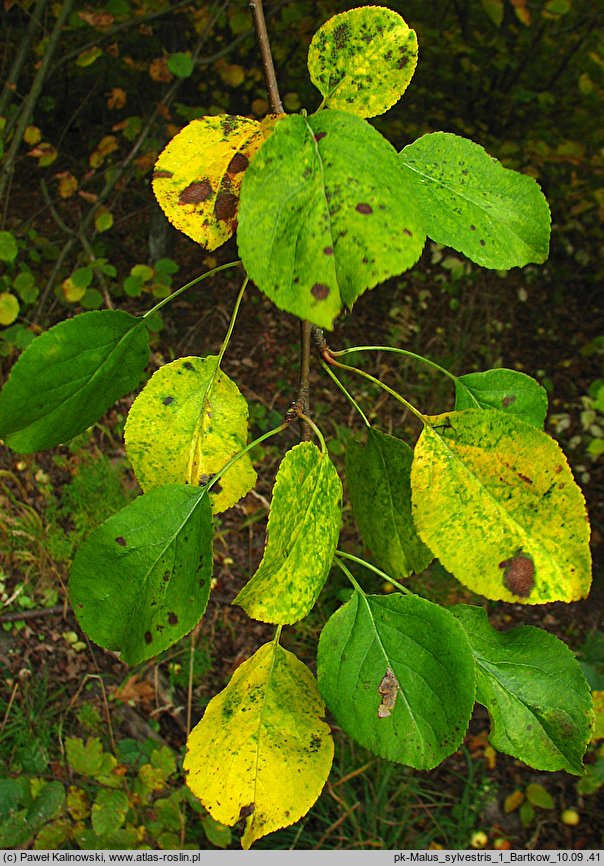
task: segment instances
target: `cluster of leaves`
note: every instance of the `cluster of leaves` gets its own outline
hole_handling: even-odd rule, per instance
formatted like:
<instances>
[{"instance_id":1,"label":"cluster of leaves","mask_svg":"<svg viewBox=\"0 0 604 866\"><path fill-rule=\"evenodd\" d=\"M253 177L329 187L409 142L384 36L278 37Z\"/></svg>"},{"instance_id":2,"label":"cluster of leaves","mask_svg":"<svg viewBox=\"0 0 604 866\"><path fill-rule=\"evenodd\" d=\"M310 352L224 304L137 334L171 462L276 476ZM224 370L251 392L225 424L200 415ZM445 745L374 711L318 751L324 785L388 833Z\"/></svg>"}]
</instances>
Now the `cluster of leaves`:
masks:
<instances>
[{"instance_id":1,"label":"cluster of leaves","mask_svg":"<svg viewBox=\"0 0 604 866\"><path fill-rule=\"evenodd\" d=\"M400 590L388 596L367 595L345 564L357 558L337 549L341 523L342 485L320 430L308 419L320 443L303 442L286 452L276 475L262 563L234 600L253 618L276 625L276 636L239 667L190 736L185 766L189 785L215 819L230 826L245 817L244 845L303 816L321 792L333 759L332 733L324 720L325 704L344 731L379 755L417 768L432 768L460 746L476 700L490 712L492 746L540 769L579 773L593 718L590 690L569 648L548 633L528 626L501 633L492 628L483 609L460 604L448 610L408 591L398 581L437 558L460 582L490 599L527 604L582 598L590 587L589 529L583 499L559 446L542 431L547 404L543 389L529 377L501 369L454 378L455 409L429 418L395 393L424 426L415 448L372 427L353 399L367 430L347 450L347 480L359 528L376 564L364 563ZM263 123L232 115L196 119L170 143L156 164L154 185L159 201L177 225L211 250L237 230L240 255L248 275L277 306L326 328L369 287L414 265L428 236L493 269L544 261L549 237L549 208L534 179L503 168L473 142L448 133L430 133L398 152L365 120L388 109L404 92L416 67L417 36L396 13L381 7L366 7L336 16L319 29L309 46L309 71L324 100L317 113L274 117ZM80 624L93 640L135 665L172 646L202 619L211 590L213 515L235 504L256 482L248 453L246 400L220 367L248 279L246 277L219 356L179 358L158 371L135 400L126 425L126 450L144 494L96 528L75 556L69 593ZM23 453L54 446L81 432L120 397L136 388L149 357L146 319L165 299L140 319L117 310L83 313L40 336L20 357L0 397L0 432L8 445ZM282 629L303 619L313 607L334 563L350 578L354 594L328 621L318 644L317 677L278 641ZM329 347L322 345L325 367L351 371ZM257 440L281 433L287 422Z\"/></svg>"},{"instance_id":2,"label":"cluster of leaves","mask_svg":"<svg viewBox=\"0 0 604 866\"><path fill-rule=\"evenodd\" d=\"M0 778L0 845L4 848L17 848L32 842L34 849L55 850L65 846L87 849L128 849L143 846L172 850L180 848L187 832L187 846L196 848L201 844L224 848L230 843L230 831L213 820L202 808L186 787L174 785L177 769L175 755L170 749L148 740L143 743L125 739L118 742L118 758L103 749L100 738L90 736L86 742L76 736L65 739L67 765L72 775L72 783L67 786L61 781L46 781L42 778L24 774L17 778ZM196 815L195 827L198 840L188 823L191 814Z\"/></svg>"}]
</instances>

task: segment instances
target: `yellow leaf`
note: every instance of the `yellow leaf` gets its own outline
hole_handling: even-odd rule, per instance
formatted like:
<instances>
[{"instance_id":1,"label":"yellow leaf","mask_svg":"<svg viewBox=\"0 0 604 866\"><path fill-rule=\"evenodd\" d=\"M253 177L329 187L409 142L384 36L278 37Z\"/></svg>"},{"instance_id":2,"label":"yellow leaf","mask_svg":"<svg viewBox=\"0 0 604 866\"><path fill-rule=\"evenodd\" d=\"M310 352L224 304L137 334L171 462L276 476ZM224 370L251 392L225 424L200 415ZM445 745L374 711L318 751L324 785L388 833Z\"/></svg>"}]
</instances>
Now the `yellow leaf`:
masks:
<instances>
[{"instance_id":1,"label":"yellow leaf","mask_svg":"<svg viewBox=\"0 0 604 866\"><path fill-rule=\"evenodd\" d=\"M525 796L523 792L517 789L504 799L504 810L506 814L508 814L516 810L524 802Z\"/></svg>"},{"instance_id":2,"label":"yellow leaf","mask_svg":"<svg viewBox=\"0 0 604 866\"><path fill-rule=\"evenodd\" d=\"M595 717L594 727L591 734L591 742L595 742L604 738L604 691L593 691L592 694Z\"/></svg>"},{"instance_id":3,"label":"yellow leaf","mask_svg":"<svg viewBox=\"0 0 604 866\"><path fill-rule=\"evenodd\" d=\"M63 280L62 287L64 299L70 303L77 303L83 297L87 290L85 286L77 286L70 277Z\"/></svg>"},{"instance_id":4,"label":"yellow leaf","mask_svg":"<svg viewBox=\"0 0 604 866\"><path fill-rule=\"evenodd\" d=\"M127 94L121 87L113 87L107 101L107 105L109 109L120 109L124 107L127 101Z\"/></svg>"},{"instance_id":5,"label":"yellow leaf","mask_svg":"<svg viewBox=\"0 0 604 866\"><path fill-rule=\"evenodd\" d=\"M23 136L24 140L28 145L32 146L38 144L42 138L42 134L39 128L33 125L31 125L26 127Z\"/></svg>"},{"instance_id":6,"label":"yellow leaf","mask_svg":"<svg viewBox=\"0 0 604 866\"><path fill-rule=\"evenodd\" d=\"M83 68L87 67L93 64L103 52L99 47L94 46L78 54L76 61L76 65Z\"/></svg>"},{"instance_id":7,"label":"yellow leaf","mask_svg":"<svg viewBox=\"0 0 604 866\"><path fill-rule=\"evenodd\" d=\"M13 294L6 292L2 292L0 295L0 325L7 326L13 323L18 316L20 308L19 301Z\"/></svg>"},{"instance_id":8,"label":"yellow leaf","mask_svg":"<svg viewBox=\"0 0 604 866\"><path fill-rule=\"evenodd\" d=\"M209 250L214 250L225 242L235 230L241 182L247 165L263 140L260 123L239 116L219 115L194 120L169 142L157 161L153 177L153 189L159 204L175 227Z\"/></svg>"},{"instance_id":9,"label":"yellow leaf","mask_svg":"<svg viewBox=\"0 0 604 866\"><path fill-rule=\"evenodd\" d=\"M565 456L556 442L544 432L514 416L495 410L470 409L431 417L416 446L411 474L414 521L420 536L445 567L466 586L490 599L529 604L540 604L556 600L569 602L587 596L591 582L591 559L589 549L589 528L583 495L575 483Z\"/></svg>"},{"instance_id":10,"label":"yellow leaf","mask_svg":"<svg viewBox=\"0 0 604 866\"><path fill-rule=\"evenodd\" d=\"M217 357L183 357L157 370L134 402L129 414L125 431L127 453L138 481L145 492L157 486L175 482L204 485L236 454L246 445L248 411L246 402L233 381L217 367ZM218 513L232 506L255 485L256 473L247 453L230 468L209 493L214 513Z\"/></svg>"},{"instance_id":11,"label":"yellow leaf","mask_svg":"<svg viewBox=\"0 0 604 866\"><path fill-rule=\"evenodd\" d=\"M167 65L167 60L164 56L160 58L155 58L149 65L149 74L152 79L157 82L170 82L173 77Z\"/></svg>"},{"instance_id":12,"label":"yellow leaf","mask_svg":"<svg viewBox=\"0 0 604 866\"><path fill-rule=\"evenodd\" d=\"M243 67L238 64L231 64L227 63L223 60L221 60L216 63L216 69L222 81L226 84L232 87L238 87L245 81L245 72Z\"/></svg>"},{"instance_id":13,"label":"yellow leaf","mask_svg":"<svg viewBox=\"0 0 604 866\"><path fill-rule=\"evenodd\" d=\"M60 198L68 198L75 193L78 187L78 181L76 177L69 172L61 172L54 176L59 182L58 190Z\"/></svg>"},{"instance_id":14,"label":"yellow leaf","mask_svg":"<svg viewBox=\"0 0 604 866\"><path fill-rule=\"evenodd\" d=\"M329 726L323 721L324 707L314 677L305 665L278 644L272 643L262 647L236 670L228 686L209 702L201 721L189 736L184 764L188 785L216 821L231 826L245 816L246 823L241 845L247 850L261 836L298 821L316 801L328 776L333 758L333 743Z\"/></svg>"}]
</instances>

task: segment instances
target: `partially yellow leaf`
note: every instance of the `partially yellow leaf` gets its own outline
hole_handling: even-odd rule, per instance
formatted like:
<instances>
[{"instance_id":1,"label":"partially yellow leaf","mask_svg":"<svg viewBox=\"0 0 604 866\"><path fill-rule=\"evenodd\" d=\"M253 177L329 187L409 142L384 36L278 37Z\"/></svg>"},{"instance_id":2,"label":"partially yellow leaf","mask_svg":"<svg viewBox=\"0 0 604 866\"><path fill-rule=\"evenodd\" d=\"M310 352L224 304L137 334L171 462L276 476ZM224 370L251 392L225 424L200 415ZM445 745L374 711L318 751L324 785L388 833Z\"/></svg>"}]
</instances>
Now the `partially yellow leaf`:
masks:
<instances>
[{"instance_id":1,"label":"partially yellow leaf","mask_svg":"<svg viewBox=\"0 0 604 866\"><path fill-rule=\"evenodd\" d=\"M215 820L232 827L241 818L247 819L241 845L247 850L257 839L273 831L296 822L309 810L319 796L330 771L334 749L330 728L323 719L325 709L314 677L305 665L278 644L270 643L262 647L236 670L228 686L210 701L201 721L189 736L184 764L188 785Z\"/></svg>"},{"instance_id":2,"label":"partially yellow leaf","mask_svg":"<svg viewBox=\"0 0 604 866\"><path fill-rule=\"evenodd\" d=\"M125 430L126 450L138 481L145 492L157 486L177 482L198 486L205 485L236 454L244 448L247 442L248 405L233 381L217 367L217 356L180 358L156 371L131 408ZM255 485L256 474L248 454L237 461L210 491L210 500L215 514L232 506Z\"/></svg>"},{"instance_id":3,"label":"partially yellow leaf","mask_svg":"<svg viewBox=\"0 0 604 866\"><path fill-rule=\"evenodd\" d=\"M175 227L209 250L213 250L222 245L232 234L236 226L241 180L250 160L263 140L260 124L254 120L225 114L194 120L172 139L157 160L153 177L153 189L159 204Z\"/></svg>"},{"instance_id":4,"label":"partially yellow leaf","mask_svg":"<svg viewBox=\"0 0 604 866\"><path fill-rule=\"evenodd\" d=\"M595 721L591 736L591 742L595 742L604 738L604 691L592 691L593 705L595 716Z\"/></svg>"},{"instance_id":5,"label":"partially yellow leaf","mask_svg":"<svg viewBox=\"0 0 604 866\"><path fill-rule=\"evenodd\" d=\"M556 600L568 602L587 596L591 583L590 531L583 494L575 483L567 461L558 444L544 432L514 416L495 410L470 409L431 417L416 446L411 474L413 515L418 534L451 573L466 586L490 599L529 604L540 604Z\"/></svg>"}]
</instances>

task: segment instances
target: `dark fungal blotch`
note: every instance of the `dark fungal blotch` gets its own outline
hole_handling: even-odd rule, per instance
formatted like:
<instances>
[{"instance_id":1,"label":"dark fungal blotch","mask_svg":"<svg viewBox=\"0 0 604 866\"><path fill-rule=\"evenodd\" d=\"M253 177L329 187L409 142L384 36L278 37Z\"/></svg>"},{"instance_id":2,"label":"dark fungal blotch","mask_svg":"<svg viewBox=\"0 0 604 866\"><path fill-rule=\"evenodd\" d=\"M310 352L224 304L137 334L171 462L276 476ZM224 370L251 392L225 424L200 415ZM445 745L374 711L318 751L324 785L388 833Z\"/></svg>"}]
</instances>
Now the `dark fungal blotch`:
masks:
<instances>
[{"instance_id":1,"label":"dark fungal blotch","mask_svg":"<svg viewBox=\"0 0 604 866\"><path fill-rule=\"evenodd\" d=\"M183 205L190 204L197 204L206 201L213 193L212 186L208 180L196 181L188 185L180 194L178 200L179 204Z\"/></svg>"},{"instance_id":2,"label":"dark fungal blotch","mask_svg":"<svg viewBox=\"0 0 604 866\"><path fill-rule=\"evenodd\" d=\"M323 249L323 253L328 256L334 255L333 254L333 247L329 246Z\"/></svg>"},{"instance_id":3,"label":"dark fungal blotch","mask_svg":"<svg viewBox=\"0 0 604 866\"><path fill-rule=\"evenodd\" d=\"M318 131L320 132L315 133L314 138L315 142L317 142L323 138L327 135L327 133L323 131Z\"/></svg>"},{"instance_id":4,"label":"dark fungal blotch","mask_svg":"<svg viewBox=\"0 0 604 866\"><path fill-rule=\"evenodd\" d=\"M532 591L535 585L535 569L532 557L519 551L515 556L499 563L499 568L504 570L503 582L505 587L512 593L521 598L527 598Z\"/></svg>"},{"instance_id":5,"label":"dark fungal blotch","mask_svg":"<svg viewBox=\"0 0 604 866\"><path fill-rule=\"evenodd\" d=\"M163 169L158 169L153 172L152 180L156 180L165 178L169 179L169 178L173 177L173 172Z\"/></svg>"},{"instance_id":6,"label":"dark fungal blotch","mask_svg":"<svg viewBox=\"0 0 604 866\"><path fill-rule=\"evenodd\" d=\"M162 401L163 405L168 406L172 403L173 403L175 398L172 396L166 396Z\"/></svg>"},{"instance_id":7,"label":"dark fungal blotch","mask_svg":"<svg viewBox=\"0 0 604 866\"><path fill-rule=\"evenodd\" d=\"M235 216L237 210L238 198L235 194L227 192L222 192L217 196L214 208L214 212L217 219L225 222Z\"/></svg>"},{"instance_id":8,"label":"dark fungal blotch","mask_svg":"<svg viewBox=\"0 0 604 866\"><path fill-rule=\"evenodd\" d=\"M370 204L366 203L358 203L354 209L358 212L367 215L372 213L373 209Z\"/></svg>"},{"instance_id":9,"label":"dark fungal blotch","mask_svg":"<svg viewBox=\"0 0 604 866\"><path fill-rule=\"evenodd\" d=\"M190 362L188 361L183 364L184 369L189 370L193 370L193 364Z\"/></svg>"},{"instance_id":10,"label":"dark fungal blotch","mask_svg":"<svg viewBox=\"0 0 604 866\"><path fill-rule=\"evenodd\" d=\"M330 292L330 289L326 284L317 283L312 286L311 291L316 300L325 300L328 296Z\"/></svg>"},{"instance_id":11,"label":"dark fungal blotch","mask_svg":"<svg viewBox=\"0 0 604 866\"><path fill-rule=\"evenodd\" d=\"M511 405L517 400L516 395L508 395L503 398L502 402L503 408L507 408Z\"/></svg>"},{"instance_id":12,"label":"dark fungal blotch","mask_svg":"<svg viewBox=\"0 0 604 866\"><path fill-rule=\"evenodd\" d=\"M178 616L173 612L169 612L168 615L168 623L173 626L177 624L178 622Z\"/></svg>"},{"instance_id":13,"label":"dark fungal blotch","mask_svg":"<svg viewBox=\"0 0 604 866\"><path fill-rule=\"evenodd\" d=\"M242 153L238 152L232 157L227 167L227 171L231 174L235 174L243 172L246 170L249 164L249 159Z\"/></svg>"},{"instance_id":14,"label":"dark fungal blotch","mask_svg":"<svg viewBox=\"0 0 604 866\"><path fill-rule=\"evenodd\" d=\"M150 630L146 631L144 635L144 639L147 644L150 644L152 641L152 635L150 631L148 631Z\"/></svg>"},{"instance_id":15,"label":"dark fungal blotch","mask_svg":"<svg viewBox=\"0 0 604 866\"><path fill-rule=\"evenodd\" d=\"M126 547L127 545L126 539L122 536L119 536L115 538L116 543L121 546Z\"/></svg>"}]
</instances>

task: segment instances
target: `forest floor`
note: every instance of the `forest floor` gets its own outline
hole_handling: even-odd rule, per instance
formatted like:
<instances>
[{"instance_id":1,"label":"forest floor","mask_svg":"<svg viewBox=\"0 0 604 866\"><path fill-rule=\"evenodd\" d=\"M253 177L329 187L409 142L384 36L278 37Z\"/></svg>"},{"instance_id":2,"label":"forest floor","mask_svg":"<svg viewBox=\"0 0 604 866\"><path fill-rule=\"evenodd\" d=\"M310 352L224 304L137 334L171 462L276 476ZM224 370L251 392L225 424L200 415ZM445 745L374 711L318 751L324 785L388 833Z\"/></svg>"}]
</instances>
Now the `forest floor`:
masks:
<instances>
[{"instance_id":1,"label":"forest floor","mask_svg":"<svg viewBox=\"0 0 604 866\"><path fill-rule=\"evenodd\" d=\"M161 740L181 755L187 730L187 639L158 661L132 673L113 655L86 641L66 601L66 581L74 544L137 492L126 463L121 434L131 398L125 398L76 444L25 457L0 448L0 483L3 609L0 613L0 668L4 685L0 707L0 753L7 767L66 781L62 743L65 735L87 736L77 709L84 703L95 704L103 721L99 735L108 738L106 697L112 705L111 737ZM594 582L590 598L576 603L529 606L488 603L489 616L495 626L537 625L557 635L597 671L604 674L604 637L600 630L604 608L604 457L593 461L586 452L591 438L584 413L589 386L602 375L602 299L591 286L560 284L553 265L511 272L505 277L465 266L455 273L443 260L449 252L428 247L418 270L366 294L328 337L331 346L397 345L426 355L457 374L499 366L525 371L547 385L551 405L546 430L559 440L585 493L591 520ZM477 708L462 750L431 772L420 773L377 760L336 731L336 757L332 774L318 803L302 821L257 843L266 848L467 848L484 831L488 848L501 838L514 848L588 849L604 847L603 789L588 795L577 790L578 778L566 774L536 772L489 747L487 713ZM257 489L220 518L215 547L215 587L206 615L195 631L195 670L190 705L194 725L210 697L223 687L237 666L273 634L271 627L251 620L230 602L261 560L270 490L282 451L297 440L294 428L276 442L256 450ZM278 423L296 396L298 321L272 307L253 287L246 295L223 367L251 404L251 433L256 436ZM152 353L155 368L175 357L217 352L238 290L235 277L221 275L212 283L202 283L167 308L165 328ZM430 370L380 352L355 359L426 412L446 411L454 404L450 383ZM311 416L324 432L335 461L341 468L347 437L362 429L346 401L321 370L315 356L311 376ZM317 635L343 595L343 583L333 574L310 618L284 633L284 643L313 668ZM419 431L414 418L361 379L345 381L377 426L413 442ZM438 567L408 581L413 590L439 603L482 602ZM521 820L519 807L506 811L514 791L518 803L536 783L552 797ZM182 281L200 270L198 249L181 239L174 257L182 263ZM357 555L364 553L347 506L341 544ZM564 809L577 809L580 823L570 827L559 820ZM597 753L591 746L585 760L593 766ZM378 580L370 590L384 589Z\"/></svg>"}]
</instances>

